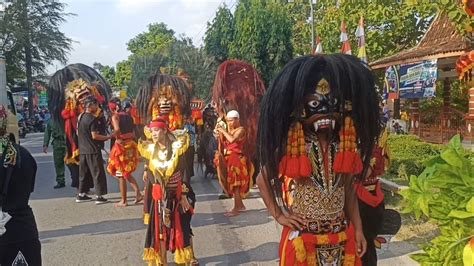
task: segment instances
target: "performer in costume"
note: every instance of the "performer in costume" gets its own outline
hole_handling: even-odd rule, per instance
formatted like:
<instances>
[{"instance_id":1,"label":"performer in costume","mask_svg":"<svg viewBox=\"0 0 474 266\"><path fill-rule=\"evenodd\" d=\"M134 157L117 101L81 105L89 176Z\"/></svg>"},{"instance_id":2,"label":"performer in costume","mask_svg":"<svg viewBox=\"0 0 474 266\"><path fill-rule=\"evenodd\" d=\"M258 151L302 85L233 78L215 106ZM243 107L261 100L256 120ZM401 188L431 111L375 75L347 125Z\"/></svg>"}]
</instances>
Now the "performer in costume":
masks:
<instances>
[{"instance_id":1,"label":"performer in costume","mask_svg":"<svg viewBox=\"0 0 474 266\"><path fill-rule=\"evenodd\" d=\"M98 100L100 107L96 116L105 115L103 111L107 108L108 97L111 93L111 89L106 81L97 71L90 67L83 64L71 64L56 72L50 79L47 90L48 96L48 106L52 116L53 123L60 128L65 137L66 143L66 155L64 159L66 165L79 165L79 154L77 134L78 117L84 110L83 100L92 95ZM86 191L93 187L93 181L91 176L85 177L88 182ZM105 131L100 133L105 135ZM78 170L77 166L73 166ZM101 121L105 119L98 119Z\"/></svg>"},{"instance_id":2,"label":"performer in costume","mask_svg":"<svg viewBox=\"0 0 474 266\"><path fill-rule=\"evenodd\" d=\"M364 235L367 242L367 252L362 258L362 265L367 266L377 265L376 240L377 236L382 228L385 207L384 204L384 194L381 187L379 177L382 176L390 164L389 152L387 143L388 137L388 130L386 127L373 150L372 157L365 179L359 180L354 185L358 198L360 215L362 222Z\"/></svg>"},{"instance_id":3,"label":"performer in costume","mask_svg":"<svg viewBox=\"0 0 474 266\"><path fill-rule=\"evenodd\" d=\"M262 197L271 215L284 227L280 245L280 265L355 265L365 253L366 247L356 196L353 186L353 177L367 171L375 142L380 133L377 95L371 70L354 56L340 55L318 55L301 57L290 61L277 76L262 101L259 128L258 146L262 169L257 181ZM291 207L282 199L282 176L292 178L295 183ZM345 241L353 237L356 241Z\"/></svg>"},{"instance_id":4,"label":"performer in costume","mask_svg":"<svg viewBox=\"0 0 474 266\"><path fill-rule=\"evenodd\" d=\"M190 90L187 84L182 78L165 74L155 74L150 77L139 90L137 97L139 115L142 122L148 123L159 118L164 119L168 124L170 130L173 131L184 128L184 118L191 115L190 98ZM188 170L184 175L184 180L189 182L192 172ZM187 169L191 169L193 167L194 161L192 160L186 160Z\"/></svg>"},{"instance_id":5,"label":"performer in costume","mask_svg":"<svg viewBox=\"0 0 474 266\"><path fill-rule=\"evenodd\" d=\"M219 133L219 140L224 146L224 157L226 168L226 180L224 189L227 194L234 198L234 208L224 215L230 217L239 215L240 212L246 210L242 200L242 199L249 190L251 183L251 177L254 171L253 165L243 152L246 141L246 130L240 125L239 112L232 110L227 113L226 118L228 129L218 126L217 130Z\"/></svg>"},{"instance_id":6,"label":"performer in costume","mask_svg":"<svg viewBox=\"0 0 474 266\"><path fill-rule=\"evenodd\" d=\"M5 107L0 105L0 265L42 265L41 258L41 244L39 240L38 231L33 212L28 203L30 195L34 190L37 165L35 160L28 150L23 147L18 145L9 136L11 132L7 132L7 124L8 115Z\"/></svg>"},{"instance_id":7,"label":"performer in costume","mask_svg":"<svg viewBox=\"0 0 474 266\"><path fill-rule=\"evenodd\" d=\"M137 144L135 141L135 125L131 116L121 110L121 104L119 98L113 98L109 103L109 108L112 113L112 125L116 141L115 142L111 150L107 170L111 175L118 178L121 196L121 201L114 206L119 207L127 207L127 181L130 183L136 195L134 204L141 202L143 198L137 183L132 174L136 169L139 162L139 158Z\"/></svg>"},{"instance_id":8,"label":"performer in costume","mask_svg":"<svg viewBox=\"0 0 474 266\"><path fill-rule=\"evenodd\" d=\"M166 265L166 259L165 255L167 250L175 252L175 262L182 264L193 264L198 263L193 254L190 222L195 199L191 186L189 185L190 175L187 170L193 162L187 161L184 155L189 147L189 134L183 129L184 123L183 118L191 115L189 88L182 78L165 74L155 74L149 78L140 89L137 96L137 106L141 121L153 121L144 131L147 139L152 139L151 128L155 131L154 143L163 138L165 142L158 146L154 145L150 146L148 141L139 141L139 150L141 155L149 160L144 179L146 179L144 210L146 223L148 228L145 246L144 260L151 264L155 263ZM160 166L159 170L155 171L157 162ZM157 148L166 146L165 150ZM159 188L152 184L159 184ZM164 127L166 134L162 133ZM180 207L181 202L185 208ZM163 157L164 152L168 155ZM186 200L191 206L186 204Z\"/></svg>"},{"instance_id":9,"label":"performer in costume","mask_svg":"<svg viewBox=\"0 0 474 266\"><path fill-rule=\"evenodd\" d=\"M145 142L141 143L140 148L141 155L149 160L144 176L146 184L145 224L147 224L147 229L144 255L143 259L150 265L167 265L167 250L175 254L175 263L180 264L193 265L198 263L194 256L192 241L191 219L195 202L195 195L189 184L183 180L186 165L184 156L190 144L189 135L183 130L177 130L173 133L169 131L166 121L160 119L150 123L148 127L152 135L153 143Z\"/></svg>"},{"instance_id":10,"label":"performer in costume","mask_svg":"<svg viewBox=\"0 0 474 266\"><path fill-rule=\"evenodd\" d=\"M238 110L241 125L246 130L246 141L251 144L256 143L257 128L259 117L259 103L265 91L265 87L263 81L257 71L249 64L245 62L237 60L228 60L221 64L217 71L212 91L212 100L216 105L216 110L220 117L219 119L225 124L225 114L231 110ZM219 149L218 156L216 162L216 166L219 180L224 190L228 187L227 178L225 174L227 166L225 164L223 149ZM256 154L256 145L245 145L241 153L251 160L247 161L249 170L252 162L254 166L259 166L258 160ZM241 191L241 193L247 194L248 191ZM219 198L226 198L222 194ZM253 181L253 173L251 176Z\"/></svg>"}]
</instances>

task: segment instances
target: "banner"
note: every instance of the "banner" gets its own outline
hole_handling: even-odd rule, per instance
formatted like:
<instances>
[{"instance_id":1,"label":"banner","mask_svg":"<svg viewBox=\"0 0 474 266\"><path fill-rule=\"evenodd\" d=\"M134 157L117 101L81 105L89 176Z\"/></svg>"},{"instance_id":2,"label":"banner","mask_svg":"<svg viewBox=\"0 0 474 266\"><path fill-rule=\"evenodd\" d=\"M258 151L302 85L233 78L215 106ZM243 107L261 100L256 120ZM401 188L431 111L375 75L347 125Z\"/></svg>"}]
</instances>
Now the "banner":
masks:
<instances>
[{"instance_id":1,"label":"banner","mask_svg":"<svg viewBox=\"0 0 474 266\"><path fill-rule=\"evenodd\" d=\"M437 60L428 60L420 63L403 65L392 66L387 68L385 73L384 96L386 99L390 94L397 93L401 99L427 98L434 97L435 93L437 77Z\"/></svg>"},{"instance_id":2,"label":"banner","mask_svg":"<svg viewBox=\"0 0 474 266\"><path fill-rule=\"evenodd\" d=\"M39 103L38 105L40 109L42 108L46 108L48 107L47 96L47 92L45 91L41 91L39 94Z\"/></svg>"}]
</instances>

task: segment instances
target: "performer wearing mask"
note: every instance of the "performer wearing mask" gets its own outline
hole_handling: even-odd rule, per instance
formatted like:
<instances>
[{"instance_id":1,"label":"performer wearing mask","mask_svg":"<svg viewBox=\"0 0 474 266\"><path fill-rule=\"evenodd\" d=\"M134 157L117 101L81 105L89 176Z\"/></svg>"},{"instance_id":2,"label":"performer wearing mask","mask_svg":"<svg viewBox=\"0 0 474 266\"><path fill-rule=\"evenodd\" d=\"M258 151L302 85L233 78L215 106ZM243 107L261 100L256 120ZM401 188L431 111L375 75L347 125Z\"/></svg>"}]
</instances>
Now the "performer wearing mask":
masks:
<instances>
[{"instance_id":1,"label":"performer wearing mask","mask_svg":"<svg viewBox=\"0 0 474 266\"><path fill-rule=\"evenodd\" d=\"M6 109L0 105L0 265L41 265L41 245L39 240L37 227L34 215L32 210L28 203L30 195L34 189L37 166L35 160L29 152L24 148L15 144L9 137L6 129L7 123L7 116Z\"/></svg>"},{"instance_id":2,"label":"performer wearing mask","mask_svg":"<svg viewBox=\"0 0 474 266\"><path fill-rule=\"evenodd\" d=\"M119 184L121 196L121 201L114 206L119 207L127 207L127 181L131 184L136 196L134 204L141 202L143 198L141 194L137 183L132 174L136 169L139 162L137 144L135 141L135 128L132 117L125 112L122 112L120 108L120 100L117 98L113 98L109 103L109 108L112 113L112 118L111 122L116 140L111 150L107 169L110 174L119 180Z\"/></svg>"},{"instance_id":3,"label":"performer wearing mask","mask_svg":"<svg viewBox=\"0 0 474 266\"><path fill-rule=\"evenodd\" d=\"M144 179L146 183L145 222L147 229L145 245L144 258L150 265L167 265L167 250L175 254L175 263L180 264L193 265L198 263L194 256L192 241L191 219L195 202L195 195L190 185L183 180L186 167L185 153L189 147L189 136L184 130L175 130L172 134L165 120L159 119L150 123L148 127L151 132L153 143L144 142L140 143L140 154L150 160L145 167Z\"/></svg>"},{"instance_id":4,"label":"performer wearing mask","mask_svg":"<svg viewBox=\"0 0 474 266\"><path fill-rule=\"evenodd\" d=\"M219 145L224 147L224 158L221 157L217 159L220 160L225 159L226 173L220 173L224 182L221 181L224 191L229 195L234 198L234 208L224 215L230 217L239 215L240 212L246 210L242 199L249 191L251 180L254 170L253 165L249 159L243 154L244 146L246 143L246 130L241 126L239 113L235 110L227 112L226 121L228 129L226 129L218 125L217 130L219 134Z\"/></svg>"},{"instance_id":5,"label":"performer wearing mask","mask_svg":"<svg viewBox=\"0 0 474 266\"><path fill-rule=\"evenodd\" d=\"M262 169L257 182L263 199L270 213L277 222L284 226L280 244L280 265L353 265L360 264L360 258L366 251L366 241L363 234L356 193L353 186L355 177L366 172L370 162L375 142L380 133L380 122L378 112L378 100L373 76L368 66L364 64L357 57L346 55L316 55L301 57L290 61L277 76L262 101L259 124L258 145ZM291 207L282 198L284 178L290 178L295 182Z\"/></svg>"}]
</instances>

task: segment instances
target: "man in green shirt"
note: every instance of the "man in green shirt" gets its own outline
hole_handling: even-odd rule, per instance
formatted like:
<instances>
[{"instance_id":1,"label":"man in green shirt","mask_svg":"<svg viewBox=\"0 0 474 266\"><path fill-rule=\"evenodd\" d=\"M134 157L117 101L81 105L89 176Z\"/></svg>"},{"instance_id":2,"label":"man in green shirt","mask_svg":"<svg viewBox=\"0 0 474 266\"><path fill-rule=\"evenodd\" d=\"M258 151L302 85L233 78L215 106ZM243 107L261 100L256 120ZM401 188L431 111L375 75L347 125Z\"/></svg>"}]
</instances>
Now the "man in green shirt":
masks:
<instances>
[{"instance_id":1,"label":"man in green shirt","mask_svg":"<svg viewBox=\"0 0 474 266\"><path fill-rule=\"evenodd\" d=\"M56 189L65 187L65 164L64 160L66 153L66 144L65 135L59 126L58 126L50 119L47 123L46 128L44 133L44 137L43 152L46 153L49 145L51 143L53 147L53 156L55 168L56 176L56 180L57 184L53 187ZM78 180L79 172L78 165L67 165L71 173L72 187L78 187Z\"/></svg>"}]
</instances>

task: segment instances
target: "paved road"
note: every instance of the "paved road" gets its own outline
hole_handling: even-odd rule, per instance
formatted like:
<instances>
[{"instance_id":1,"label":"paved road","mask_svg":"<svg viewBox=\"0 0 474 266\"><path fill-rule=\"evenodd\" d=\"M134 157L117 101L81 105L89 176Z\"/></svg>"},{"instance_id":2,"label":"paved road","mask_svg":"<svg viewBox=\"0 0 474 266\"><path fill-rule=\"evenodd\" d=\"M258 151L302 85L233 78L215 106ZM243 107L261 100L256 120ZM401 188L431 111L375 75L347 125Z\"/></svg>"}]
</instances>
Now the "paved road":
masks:
<instances>
[{"instance_id":1,"label":"paved road","mask_svg":"<svg viewBox=\"0 0 474 266\"><path fill-rule=\"evenodd\" d=\"M113 203L96 206L91 202L77 204L74 200L75 190L69 186L58 190L52 189L55 183L52 153L42 154L42 134L31 134L21 142L36 158L39 168L37 175L35 191L31 197L31 205L36 216L42 244L43 265L144 265L141 260L145 231L142 221L142 205L124 208L114 208ZM202 265L277 265L278 259L277 250L281 229L268 215L256 190L252 192L250 198L245 201L248 211L237 217L229 218L222 216L232 205L231 200L217 200L220 190L216 181L197 177L192 180L192 185L197 195L196 213L192 221L196 254ZM413 261L407 260L405 254L414 250L412 246L407 246L391 243L390 249L381 255L381 265L413 265ZM109 200L116 203L119 199L118 183L108 175ZM133 200L132 193L129 193L129 201ZM67 186L71 183L67 174ZM197 175L203 172L197 169ZM170 255L168 261L173 261Z\"/></svg>"}]
</instances>

